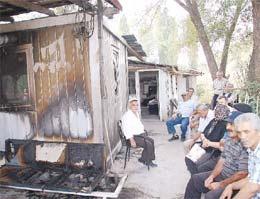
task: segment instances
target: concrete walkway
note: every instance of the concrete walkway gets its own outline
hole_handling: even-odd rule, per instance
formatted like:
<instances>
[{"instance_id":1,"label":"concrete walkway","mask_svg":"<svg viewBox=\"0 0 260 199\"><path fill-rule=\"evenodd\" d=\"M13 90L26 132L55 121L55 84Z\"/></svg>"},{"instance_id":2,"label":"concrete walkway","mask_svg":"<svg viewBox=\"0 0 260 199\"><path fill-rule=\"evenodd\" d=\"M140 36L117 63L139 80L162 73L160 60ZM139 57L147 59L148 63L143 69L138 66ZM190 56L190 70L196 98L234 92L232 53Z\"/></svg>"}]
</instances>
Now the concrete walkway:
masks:
<instances>
[{"instance_id":1,"label":"concrete walkway","mask_svg":"<svg viewBox=\"0 0 260 199\"><path fill-rule=\"evenodd\" d=\"M184 160L184 153L183 144L180 140L176 140L172 142L168 142L169 135L167 134L167 130L164 122L162 122L157 119L146 119L142 122L144 122L145 127L148 131L150 136L155 140L156 160L155 162L158 164L158 168L150 168L150 171L148 171L146 166L138 162L138 157L140 157L140 150L131 150L131 157L129 162L128 162L125 170L123 169L124 159L124 148L117 158L112 169L113 172L120 173L127 173L128 177L122 193L119 198L151 198L174 199L179 199L183 198L183 196L187 182L190 176L186 168Z\"/></svg>"}]
</instances>

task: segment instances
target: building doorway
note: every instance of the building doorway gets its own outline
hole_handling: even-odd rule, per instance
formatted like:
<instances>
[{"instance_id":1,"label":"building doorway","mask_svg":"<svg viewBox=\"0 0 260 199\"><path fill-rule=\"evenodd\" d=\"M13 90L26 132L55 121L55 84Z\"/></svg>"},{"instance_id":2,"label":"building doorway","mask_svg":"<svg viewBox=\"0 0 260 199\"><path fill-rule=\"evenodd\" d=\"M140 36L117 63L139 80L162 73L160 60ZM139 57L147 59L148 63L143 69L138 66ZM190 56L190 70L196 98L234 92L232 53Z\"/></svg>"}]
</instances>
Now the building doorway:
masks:
<instances>
[{"instance_id":1,"label":"building doorway","mask_svg":"<svg viewBox=\"0 0 260 199\"><path fill-rule=\"evenodd\" d=\"M140 87L140 101L142 118L149 118L153 117L158 118L159 114L158 87L159 74L158 71L145 71L139 73Z\"/></svg>"}]
</instances>

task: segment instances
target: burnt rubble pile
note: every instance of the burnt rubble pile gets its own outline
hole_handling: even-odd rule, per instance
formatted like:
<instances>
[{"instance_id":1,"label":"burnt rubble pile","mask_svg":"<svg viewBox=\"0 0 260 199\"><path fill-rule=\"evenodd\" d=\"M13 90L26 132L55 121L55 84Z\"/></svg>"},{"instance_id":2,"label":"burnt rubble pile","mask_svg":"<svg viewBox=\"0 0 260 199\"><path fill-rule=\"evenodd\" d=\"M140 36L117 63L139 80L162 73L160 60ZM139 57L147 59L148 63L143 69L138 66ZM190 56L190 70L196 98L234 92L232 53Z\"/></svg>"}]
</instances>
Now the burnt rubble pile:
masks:
<instances>
[{"instance_id":1,"label":"burnt rubble pile","mask_svg":"<svg viewBox=\"0 0 260 199\"><path fill-rule=\"evenodd\" d=\"M118 178L105 175L104 162L104 146L100 144L62 143L56 142L48 142L29 140L6 140L6 155L7 163L0 168L0 185L1 187L21 189L35 191L42 191L62 193L90 193L95 190L102 191L113 191L116 189L118 182Z\"/></svg>"}]
</instances>

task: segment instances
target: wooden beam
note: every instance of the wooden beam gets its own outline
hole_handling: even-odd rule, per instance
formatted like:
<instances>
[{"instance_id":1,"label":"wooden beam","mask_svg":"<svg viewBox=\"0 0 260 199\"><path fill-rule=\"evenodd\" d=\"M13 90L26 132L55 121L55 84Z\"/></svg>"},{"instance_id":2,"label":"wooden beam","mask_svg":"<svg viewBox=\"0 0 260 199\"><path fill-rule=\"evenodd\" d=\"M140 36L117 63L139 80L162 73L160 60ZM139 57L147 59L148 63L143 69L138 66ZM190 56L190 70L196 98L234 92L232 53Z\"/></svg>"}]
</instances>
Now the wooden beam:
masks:
<instances>
[{"instance_id":1,"label":"wooden beam","mask_svg":"<svg viewBox=\"0 0 260 199\"><path fill-rule=\"evenodd\" d=\"M17 7L23 8L27 10L34 11L45 14L50 16L54 16L56 14L51 10L49 10L49 9L39 5L29 2L25 0L0 0L0 2L6 3Z\"/></svg>"},{"instance_id":2,"label":"wooden beam","mask_svg":"<svg viewBox=\"0 0 260 199\"><path fill-rule=\"evenodd\" d=\"M36 19L29 20L25 21L11 23L9 24L0 24L0 34L2 33L13 32L17 31L30 30L48 27L58 26L62 25L71 24L75 24L75 19L77 14L73 13L74 14L70 14L58 16L47 17ZM81 14L77 17L81 18L79 19L83 18L83 14ZM88 18L86 19L88 20L90 19L90 15L87 15Z\"/></svg>"},{"instance_id":3,"label":"wooden beam","mask_svg":"<svg viewBox=\"0 0 260 199\"><path fill-rule=\"evenodd\" d=\"M15 20L11 17L5 16L0 16L0 21L10 22L13 23L14 21Z\"/></svg>"}]
</instances>

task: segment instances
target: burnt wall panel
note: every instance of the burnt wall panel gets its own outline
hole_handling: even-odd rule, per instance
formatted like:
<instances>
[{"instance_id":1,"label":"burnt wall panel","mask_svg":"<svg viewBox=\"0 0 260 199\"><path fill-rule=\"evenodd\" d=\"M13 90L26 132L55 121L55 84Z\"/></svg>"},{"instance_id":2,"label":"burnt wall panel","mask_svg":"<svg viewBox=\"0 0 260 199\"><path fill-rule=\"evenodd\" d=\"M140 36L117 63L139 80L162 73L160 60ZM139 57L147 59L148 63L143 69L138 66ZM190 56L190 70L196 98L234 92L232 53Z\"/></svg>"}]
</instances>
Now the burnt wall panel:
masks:
<instances>
[{"instance_id":1,"label":"burnt wall panel","mask_svg":"<svg viewBox=\"0 0 260 199\"><path fill-rule=\"evenodd\" d=\"M106 97L106 103L104 107L105 111L105 121L106 125L105 134L105 138L106 143L109 142L112 149L118 144L119 138L117 128L117 123L121 118L123 114L126 110L127 97L127 87L128 89L127 82L127 61L126 47L119 41L110 33L104 29L104 72L103 74Z\"/></svg>"},{"instance_id":2,"label":"burnt wall panel","mask_svg":"<svg viewBox=\"0 0 260 199\"><path fill-rule=\"evenodd\" d=\"M32 93L31 99L32 103L30 108L20 111L13 107L11 113L8 109L1 110L0 118L2 118L0 124L1 132L1 137L0 150L4 150L4 140L10 138L18 138L23 139L30 138L62 141L91 142L94 136L93 131L92 110L90 78L89 53L89 43L88 39L76 38L73 32L74 25L56 26L55 27L11 33L9 35L14 35L17 39L16 46L12 46L15 50L19 45L32 44L32 65L30 71L26 71L33 74L34 81L30 82L29 86ZM12 130L9 129L12 125Z\"/></svg>"},{"instance_id":3,"label":"burnt wall panel","mask_svg":"<svg viewBox=\"0 0 260 199\"><path fill-rule=\"evenodd\" d=\"M35 63L34 68L36 91L38 119L38 124L39 132L38 136L63 141L86 141L91 138L92 130L91 108L89 84L88 47L88 42L79 39L73 36L73 24L64 26L42 29L35 32L36 36L34 41L35 45L34 46L38 52L34 54L38 56L34 59L39 61Z\"/></svg>"}]
</instances>

